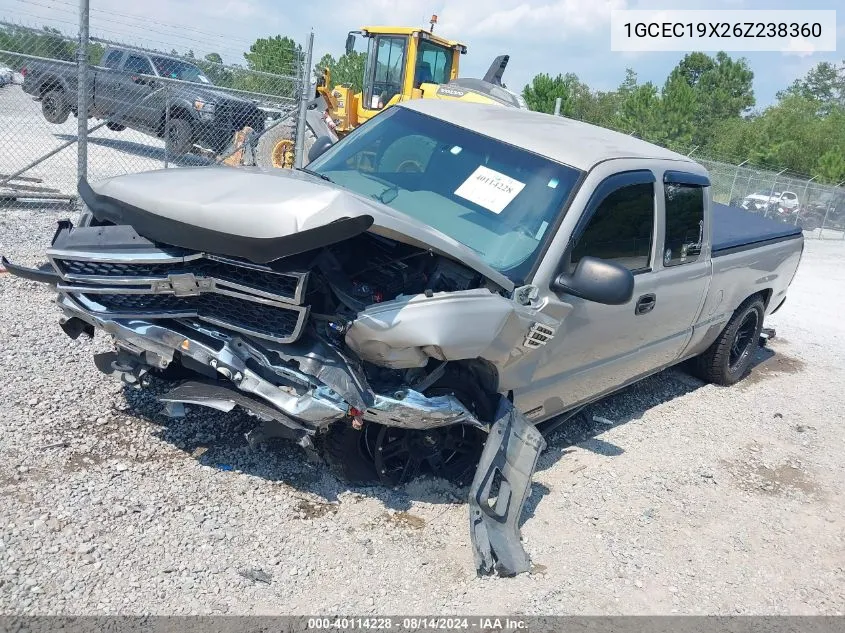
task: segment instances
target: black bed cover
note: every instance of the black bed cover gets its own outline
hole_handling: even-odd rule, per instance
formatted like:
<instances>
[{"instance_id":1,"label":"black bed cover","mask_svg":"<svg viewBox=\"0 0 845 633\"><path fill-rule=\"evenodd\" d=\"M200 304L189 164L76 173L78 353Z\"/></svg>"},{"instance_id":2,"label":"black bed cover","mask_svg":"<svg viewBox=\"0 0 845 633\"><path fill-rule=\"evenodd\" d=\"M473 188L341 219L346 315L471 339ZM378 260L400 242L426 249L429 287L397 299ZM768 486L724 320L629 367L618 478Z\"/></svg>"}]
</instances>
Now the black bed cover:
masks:
<instances>
[{"instance_id":1,"label":"black bed cover","mask_svg":"<svg viewBox=\"0 0 845 633\"><path fill-rule=\"evenodd\" d=\"M740 208L714 202L712 204L712 256L724 255L769 243L799 238L802 234L802 227L750 213Z\"/></svg>"}]
</instances>

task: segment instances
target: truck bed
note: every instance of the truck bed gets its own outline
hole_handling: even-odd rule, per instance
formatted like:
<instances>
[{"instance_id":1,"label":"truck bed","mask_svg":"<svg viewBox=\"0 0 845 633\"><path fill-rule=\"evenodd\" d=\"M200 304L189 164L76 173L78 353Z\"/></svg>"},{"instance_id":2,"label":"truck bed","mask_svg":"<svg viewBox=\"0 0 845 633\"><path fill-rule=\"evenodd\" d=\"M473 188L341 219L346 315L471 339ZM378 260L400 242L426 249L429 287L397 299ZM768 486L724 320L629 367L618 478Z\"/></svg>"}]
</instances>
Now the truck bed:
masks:
<instances>
[{"instance_id":1,"label":"truck bed","mask_svg":"<svg viewBox=\"0 0 845 633\"><path fill-rule=\"evenodd\" d=\"M767 218L751 213L739 208L714 202L712 204L712 257L716 257L758 246L796 238L802 236L802 227Z\"/></svg>"}]
</instances>

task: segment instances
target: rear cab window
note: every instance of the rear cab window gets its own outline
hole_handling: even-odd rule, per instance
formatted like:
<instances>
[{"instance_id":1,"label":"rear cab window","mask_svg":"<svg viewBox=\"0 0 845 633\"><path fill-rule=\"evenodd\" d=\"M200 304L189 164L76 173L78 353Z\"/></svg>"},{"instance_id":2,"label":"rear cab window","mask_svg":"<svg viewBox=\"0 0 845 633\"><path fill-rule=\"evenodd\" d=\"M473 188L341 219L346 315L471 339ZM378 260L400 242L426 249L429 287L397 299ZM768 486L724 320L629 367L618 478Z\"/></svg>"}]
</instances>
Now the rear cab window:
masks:
<instances>
[{"instance_id":1,"label":"rear cab window","mask_svg":"<svg viewBox=\"0 0 845 633\"><path fill-rule=\"evenodd\" d=\"M119 50L110 50L107 54L103 61L103 66L107 68L115 70L120 67L120 61L123 55L123 52Z\"/></svg>"},{"instance_id":2,"label":"rear cab window","mask_svg":"<svg viewBox=\"0 0 845 633\"><path fill-rule=\"evenodd\" d=\"M701 254L704 232L704 187L710 184L705 177L682 172L665 172L664 177L665 234L662 252L663 266L668 267L692 263L698 260Z\"/></svg>"}]
</instances>

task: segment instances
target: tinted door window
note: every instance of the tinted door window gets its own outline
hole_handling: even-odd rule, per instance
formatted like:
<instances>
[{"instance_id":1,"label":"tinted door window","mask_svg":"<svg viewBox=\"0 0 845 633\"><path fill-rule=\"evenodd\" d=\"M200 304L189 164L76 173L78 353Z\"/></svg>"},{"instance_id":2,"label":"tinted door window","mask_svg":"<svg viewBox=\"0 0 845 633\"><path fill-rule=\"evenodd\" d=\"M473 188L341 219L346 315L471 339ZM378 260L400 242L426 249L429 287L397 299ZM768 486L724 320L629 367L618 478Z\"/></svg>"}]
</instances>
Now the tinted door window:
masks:
<instances>
[{"instance_id":1,"label":"tinted door window","mask_svg":"<svg viewBox=\"0 0 845 633\"><path fill-rule=\"evenodd\" d=\"M664 266L672 266L696 261L700 257L703 234L704 206L703 187L694 185L666 183L665 190L666 233L663 254L663 260Z\"/></svg>"},{"instance_id":2,"label":"tinted door window","mask_svg":"<svg viewBox=\"0 0 845 633\"><path fill-rule=\"evenodd\" d=\"M634 271L649 269L654 221L654 183L630 184L618 189L609 194L599 205L589 223L572 250L571 261L574 266L584 255L617 262Z\"/></svg>"},{"instance_id":3,"label":"tinted door window","mask_svg":"<svg viewBox=\"0 0 845 633\"><path fill-rule=\"evenodd\" d=\"M154 75L150 62L144 57L133 55L129 55L124 65L124 70L131 73L151 75Z\"/></svg>"},{"instance_id":4,"label":"tinted door window","mask_svg":"<svg viewBox=\"0 0 845 633\"><path fill-rule=\"evenodd\" d=\"M117 50L113 50L108 53L103 63L104 66L111 69L116 69L119 67L119 63L122 56L122 51Z\"/></svg>"}]
</instances>

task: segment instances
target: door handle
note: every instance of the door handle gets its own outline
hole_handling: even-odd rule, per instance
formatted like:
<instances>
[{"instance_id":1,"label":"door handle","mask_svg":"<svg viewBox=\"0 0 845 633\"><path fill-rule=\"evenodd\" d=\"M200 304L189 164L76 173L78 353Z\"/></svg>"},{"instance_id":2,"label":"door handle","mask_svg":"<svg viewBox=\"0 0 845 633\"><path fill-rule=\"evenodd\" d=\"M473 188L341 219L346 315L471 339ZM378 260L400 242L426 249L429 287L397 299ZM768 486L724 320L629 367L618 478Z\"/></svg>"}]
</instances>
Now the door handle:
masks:
<instances>
[{"instance_id":1,"label":"door handle","mask_svg":"<svg viewBox=\"0 0 845 633\"><path fill-rule=\"evenodd\" d=\"M656 304L656 296L653 294L647 294L640 297L637 301L635 309L635 314L638 315L645 314L653 310Z\"/></svg>"}]
</instances>

